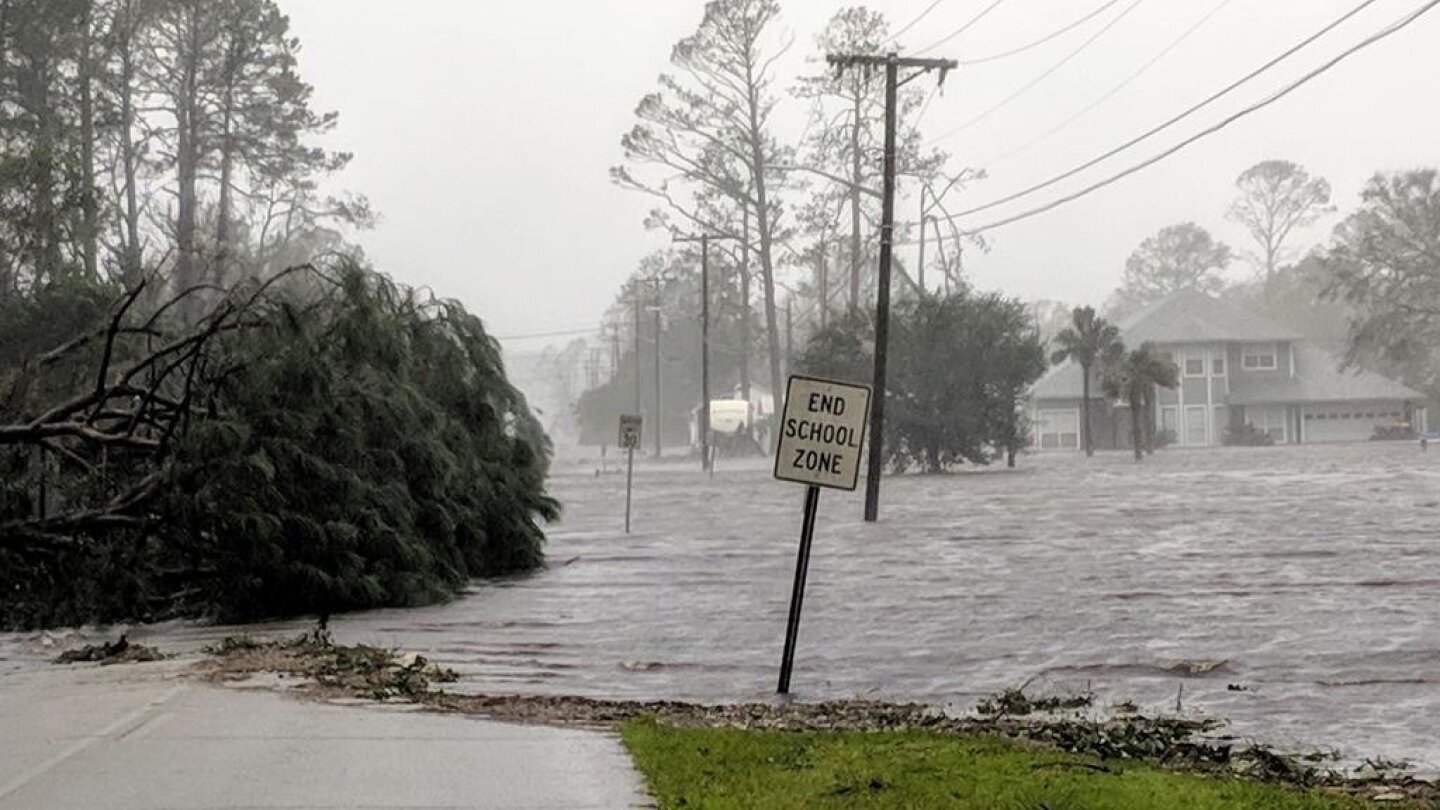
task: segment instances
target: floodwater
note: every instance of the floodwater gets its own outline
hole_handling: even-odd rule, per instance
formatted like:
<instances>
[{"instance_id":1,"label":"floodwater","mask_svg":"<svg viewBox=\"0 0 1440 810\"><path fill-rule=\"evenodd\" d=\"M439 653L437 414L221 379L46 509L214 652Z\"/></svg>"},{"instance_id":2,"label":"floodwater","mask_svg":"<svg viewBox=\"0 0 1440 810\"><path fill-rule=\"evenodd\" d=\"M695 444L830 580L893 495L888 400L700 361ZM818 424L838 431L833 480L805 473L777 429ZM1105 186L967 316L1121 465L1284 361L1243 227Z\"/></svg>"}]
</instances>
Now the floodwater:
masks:
<instances>
[{"instance_id":1,"label":"floodwater","mask_svg":"<svg viewBox=\"0 0 1440 810\"><path fill-rule=\"evenodd\" d=\"M987 693L1029 682L1032 692L1094 690L1104 702L1130 699L1150 711L1175 711L1227 718L1232 732L1283 747L1339 749L1348 757L1380 756L1416 761L1427 774L1440 769L1440 451L1424 453L1410 442L1161 452L1138 466L1123 454L1022 456L1019 469L886 478L880 523L864 524L861 494L826 491L822 497L793 685L800 699L844 697L926 701L964 711ZM551 531L549 569L529 577L481 584L449 606L348 615L331 622L339 638L420 651L462 672L460 688L477 691L725 701L764 699L774 691L801 518L803 487L774 481L760 462L720 469L712 479L681 462L637 466L634 534L623 534L624 474L596 475L594 463L558 463L551 490L566 504L566 518ZM185 650L232 630L172 623L142 631L146 642ZM35 636L0 637L0 673L37 653ZM287 631L307 626L292 622L258 630Z\"/></svg>"}]
</instances>

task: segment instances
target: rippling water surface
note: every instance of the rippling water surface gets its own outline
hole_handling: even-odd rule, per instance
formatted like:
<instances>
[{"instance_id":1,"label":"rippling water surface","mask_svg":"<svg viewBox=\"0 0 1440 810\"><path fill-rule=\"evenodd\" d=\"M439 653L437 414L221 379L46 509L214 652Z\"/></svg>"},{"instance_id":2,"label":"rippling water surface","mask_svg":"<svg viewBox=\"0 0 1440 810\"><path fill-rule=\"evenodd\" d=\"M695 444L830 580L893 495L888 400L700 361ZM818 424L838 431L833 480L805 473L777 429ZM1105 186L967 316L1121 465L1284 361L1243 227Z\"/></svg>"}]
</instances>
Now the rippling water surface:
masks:
<instances>
[{"instance_id":1,"label":"rippling water surface","mask_svg":"<svg viewBox=\"0 0 1440 810\"><path fill-rule=\"evenodd\" d=\"M1231 719L1234 731L1281 745L1339 747L1349 754L1410 758L1435 771L1440 754L1440 452L1425 454L1409 443L1163 452L1139 466L1122 455L1023 457L1020 469L886 479L882 521L862 523L860 494L823 493L794 684L798 696L914 699L968 708L982 695L1031 680L1041 689L1093 689L1107 700L1131 699L1153 710L1183 708ZM596 476L592 466L561 463L551 484L567 513L550 534L550 568L531 577L483 584L450 606L343 616L333 623L339 638L420 650L463 672L462 688L480 691L725 701L764 698L774 689L798 535L803 488L773 481L761 464L719 471L713 480L682 464L637 467L635 533L622 532L624 475ZM147 641L184 649L230 630L173 624L146 629ZM0 673L34 657L34 636L9 636L0 641Z\"/></svg>"}]
</instances>

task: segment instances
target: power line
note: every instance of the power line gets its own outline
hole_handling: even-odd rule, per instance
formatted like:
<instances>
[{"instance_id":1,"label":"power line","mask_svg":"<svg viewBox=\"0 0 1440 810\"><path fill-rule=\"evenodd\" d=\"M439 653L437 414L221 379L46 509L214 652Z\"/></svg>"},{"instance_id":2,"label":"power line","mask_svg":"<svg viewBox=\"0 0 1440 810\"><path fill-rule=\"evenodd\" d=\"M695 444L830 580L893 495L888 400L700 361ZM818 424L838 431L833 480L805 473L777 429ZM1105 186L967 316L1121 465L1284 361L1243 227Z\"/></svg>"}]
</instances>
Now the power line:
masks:
<instances>
[{"instance_id":1,"label":"power line","mask_svg":"<svg viewBox=\"0 0 1440 810\"><path fill-rule=\"evenodd\" d=\"M1044 213L1081 198L1151 166L1204 138L1226 128L1231 124L1278 101L1326 72L1356 53L1400 31L1440 4L1440 0L1430 0L1417 10L1352 47L1261 101L1251 105L1154 156L1105 179L1044 205L988 224L978 228L964 230L963 234L972 235L991 230ZM965 214L957 214L950 219L957 219Z\"/></svg>"},{"instance_id":2,"label":"power line","mask_svg":"<svg viewBox=\"0 0 1440 810\"><path fill-rule=\"evenodd\" d=\"M989 203L959 212L956 216L961 217L985 211L1026 196L1056 184L1100 163L1134 146L1183 120L1235 90L1301 50L1350 19L1378 0L1364 0L1360 4L1302 41L1243 77L1175 116L1132 139L1066 172Z\"/></svg>"},{"instance_id":3,"label":"power line","mask_svg":"<svg viewBox=\"0 0 1440 810\"><path fill-rule=\"evenodd\" d=\"M972 66L996 61L1026 52L1049 42L1067 33L1092 19L1118 3L1120 0L1107 0L1099 6L1080 18L1041 38L1021 46L1002 52L974 59L960 60L961 66Z\"/></svg>"},{"instance_id":4,"label":"power line","mask_svg":"<svg viewBox=\"0 0 1440 810\"><path fill-rule=\"evenodd\" d=\"M931 143L947 139L974 126L1005 107L1053 74L1081 53L1133 11L1143 0L1132 0L1120 13L1078 47L1049 68L1012 93L963 124L932 140Z\"/></svg>"},{"instance_id":5,"label":"power line","mask_svg":"<svg viewBox=\"0 0 1440 810\"><path fill-rule=\"evenodd\" d=\"M984 162L988 168L1007 160L1030 149L1068 127L1100 106L1128 86L1191 36L1234 0L1221 0L1212 9L1138 69L1097 99L1079 111L1038 136L1016 148Z\"/></svg>"},{"instance_id":6,"label":"power line","mask_svg":"<svg viewBox=\"0 0 1440 810\"><path fill-rule=\"evenodd\" d=\"M604 330L601 328L582 329L564 330L551 332L501 336L495 339L502 341L517 341L521 340L584 335L597 333Z\"/></svg>"},{"instance_id":7,"label":"power line","mask_svg":"<svg viewBox=\"0 0 1440 810\"><path fill-rule=\"evenodd\" d=\"M931 90L916 116L914 123L910 130L909 134L905 140L907 142L915 137L926 113L933 102L940 92L940 85L936 84Z\"/></svg>"},{"instance_id":8,"label":"power line","mask_svg":"<svg viewBox=\"0 0 1440 810\"><path fill-rule=\"evenodd\" d=\"M895 42L902 36L916 26L933 12L944 0L933 0L920 14L900 29L886 40L887 45Z\"/></svg>"},{"instance_id":9,"label":"power line","mask_svg":"<svg viewBox=\"0 0 1440 810\"><path fill-rule=\"evenodd\" d=\"M992 11L1000 5L1005 0L994 0L993 2L968 21L938 41L916 52L915 55L922 55L936 49L958 37L985 18Z\"/></svg>"}]
</instances>

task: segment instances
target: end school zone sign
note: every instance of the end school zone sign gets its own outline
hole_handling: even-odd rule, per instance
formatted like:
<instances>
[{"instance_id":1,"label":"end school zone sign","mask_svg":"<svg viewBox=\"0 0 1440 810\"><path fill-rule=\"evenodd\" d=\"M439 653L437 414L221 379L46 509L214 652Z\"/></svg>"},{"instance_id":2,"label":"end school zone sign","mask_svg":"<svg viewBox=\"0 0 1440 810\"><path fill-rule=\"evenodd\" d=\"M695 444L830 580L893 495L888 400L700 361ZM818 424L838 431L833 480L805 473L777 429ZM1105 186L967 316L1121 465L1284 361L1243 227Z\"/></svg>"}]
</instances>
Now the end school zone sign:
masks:
<instances>
[{"instance_id":1,"label":"end school zone sign","mask_svg":"<svg viewBox=\"0 0 1440 810\"><path fill-rule=\"evenodd\" d=\"M868 422L871 391L870 387L796 375L789 378L775 465L775 478L782 480L834 489L853 490L857 487L859 469L863 463L863 445Z\"/></svg>"}]
</instances>

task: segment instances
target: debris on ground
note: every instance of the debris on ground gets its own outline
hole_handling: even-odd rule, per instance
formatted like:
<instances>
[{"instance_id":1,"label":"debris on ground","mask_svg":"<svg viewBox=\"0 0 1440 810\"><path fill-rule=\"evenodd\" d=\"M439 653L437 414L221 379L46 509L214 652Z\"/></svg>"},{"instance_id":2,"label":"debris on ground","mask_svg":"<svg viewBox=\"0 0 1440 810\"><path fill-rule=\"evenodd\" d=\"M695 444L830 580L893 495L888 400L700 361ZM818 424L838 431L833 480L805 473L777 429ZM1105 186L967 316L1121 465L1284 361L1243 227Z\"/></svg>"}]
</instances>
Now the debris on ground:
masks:
<instances>
[{"instance_id":1,"label":"debris on ground","mask_svg":"<svg viewBox=\"0 0 1440 810\"><path fill-rule=\"evenodd\" d=\"M1378 759L1352 776L1316 764L1335 757L1330 751L1295 756L1214 734L1225 724L1215 719L1143 716L1132 702L1121 703L1116 716L1096 718L1066 712L1094 706L1093 694L1045 698L1028 698L1021 689L1002 692L982 700L976 715L957 715L927 704L852 700L814 703L780 702L709 705L674 701L603 700L583 697L453 694L432 685L457 680L456 672L431 664L422 656L361 645L345 646L313 633L288 641L261 641L245 637L228 638L208 650L214 656L203 665L207 678L232 682L267 673L304 679L301 688L316 696L407 700L435 711L479 715L510 722L616 729L629 720L646 716L672 726L775 731L835 732L924 731L945 734L992 736L1111 761L1139 761L1169 768L1333 792L1383 802L1401 800L1440 804L1440 785L1400 774L1397 764Z\"/></svg>"},{"instance_id":2,"label":"debris on ground","mask_svg":"<svg viewBox=\"0 0 1440 810\"><path fill-rule=\"evenodd\" d=\"M432 664L424 656L363 645L337 645L322 628L293 639L278 641L258 640L248 636L231 636L205 650L213 656L204 666L207 677L219 681L239 681L264 672L309 679L311 687L327 696L365 697L377 700L396 698L418 700L431 692L431 684L452 682L459 677L455 672Z\"/></svg>"},{"instance_id":3,"label":"debris on ground","mask_svg":"<svg viewBox=\"0 0 1440 810\"><path fill-rule=\"evenodd\" d=\"M1091 707L1094 702L1094 695L1089 693L1031 698L1024 693L1024 687L1007 689L986 698L977 705L976 710L980 715L991 717L1014 716L1025 716L1041 713L1051 713L1076 710Z\"/></svg>"},{"instance_id":4,"label":"debris on ground","mask_svg":"<svg viewBox=\"0 0 1440 810\"><path fill-rule=\"evenodd\" d=\"M68 664L88 662L97 662L103 665L150 662L164 660L170 657L154 648L130 643L127 636L122 634L116 642L88 645L79 649L63 652L53 662L57 664Z\"/></svg>"}]
</instances>

